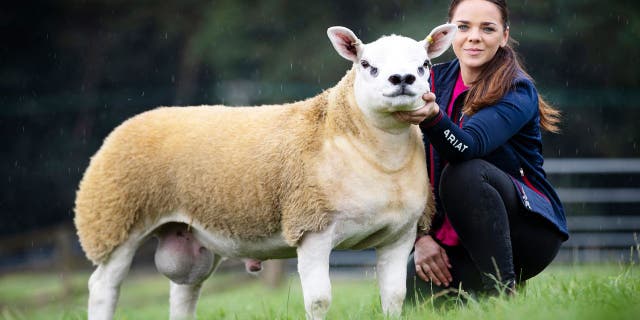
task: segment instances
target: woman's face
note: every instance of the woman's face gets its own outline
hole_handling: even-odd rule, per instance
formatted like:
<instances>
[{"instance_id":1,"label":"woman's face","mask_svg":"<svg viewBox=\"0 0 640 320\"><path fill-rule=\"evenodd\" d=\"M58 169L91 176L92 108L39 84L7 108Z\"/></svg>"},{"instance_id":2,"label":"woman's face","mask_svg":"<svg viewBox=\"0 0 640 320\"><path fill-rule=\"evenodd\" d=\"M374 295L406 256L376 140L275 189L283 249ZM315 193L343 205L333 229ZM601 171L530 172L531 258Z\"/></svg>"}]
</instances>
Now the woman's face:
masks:
<instances>
[{"instance_id":1,"label":"woman's face","mask_svg":"<svg viewBox=\"0 0 640 320\"><path fill-rule=\"evenodd\" d=\"M483 66L493 58L499 47L506 45L510 31L502 23L502 18L499 8L494 4L488 1L482 0L465 0L460 3L454 11L450 22L458 25L458 30L452 44L455 54L459 60L462 67L476 75L481 71Z\"/></svg>"}]
</instances>

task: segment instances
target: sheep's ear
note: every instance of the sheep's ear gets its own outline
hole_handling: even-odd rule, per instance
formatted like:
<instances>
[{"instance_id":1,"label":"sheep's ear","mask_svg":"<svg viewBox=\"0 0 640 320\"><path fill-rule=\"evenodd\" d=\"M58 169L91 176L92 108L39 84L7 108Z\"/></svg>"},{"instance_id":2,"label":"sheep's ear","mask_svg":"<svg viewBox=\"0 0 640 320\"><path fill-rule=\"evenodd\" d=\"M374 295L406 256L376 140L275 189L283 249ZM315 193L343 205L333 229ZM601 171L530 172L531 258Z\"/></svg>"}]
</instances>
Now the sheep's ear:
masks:
<instances>
[{"instance_id":1,"label":"sheep's ear","mask_svg":"<svg viewBox=\"0 0 640 320\"><path fill-rule=\"evenodd\" d=\"M339 26L335 26L327 29L327 34L331 42L335 49L340 55L346 59L357 63L363 48L363 44L355 35L350 29L343 27Z\"/></svg>"},{"instance_id":2,"label":"sheep's ear","mask_svg":"<svg viewBox=\"0 0 640 320\"><path fill-rule=\"evenodd\" d=\"M443 24L433 29L423 42L429 59L432 59L438 57L448 49L452 42L456 32L457 32L457 24Z\"/></svg>"}]
</instances>

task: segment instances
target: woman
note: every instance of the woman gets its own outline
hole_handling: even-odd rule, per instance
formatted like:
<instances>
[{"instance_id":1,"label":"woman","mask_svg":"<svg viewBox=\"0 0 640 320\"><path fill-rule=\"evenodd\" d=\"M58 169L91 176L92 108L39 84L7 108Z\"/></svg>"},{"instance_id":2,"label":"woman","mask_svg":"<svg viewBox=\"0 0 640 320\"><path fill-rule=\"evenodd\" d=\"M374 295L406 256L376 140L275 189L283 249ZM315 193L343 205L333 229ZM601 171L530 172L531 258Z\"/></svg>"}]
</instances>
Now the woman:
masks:
<instances>
[{"instance_id":1,"label":"woman","mask_svg":"<svg viewBox=\"0 0 640 320\"><path fill-rule=\"evenodd\" d=\"M436 191L437 210L430 233L418 235L413 253L408 264L407 299L412 302L416 297L427 296L446 288L462 288L468 291L489 293L507 289L509 293L515 292L515 285L541 272L555 257L561 244L568 236L563 208L542 167L541 142L541 128L553 132L558 131L559 112L544 102L537 93L532 81L520 64L510 44L508 10L505 0L453 0L447 14L450 22L459 26L452 45L457 59L432 67L432 92L424 95L426 106L416 111L396 113L397 119L419 125L424 134L430 180Z\"/></svg>"}]
</instances>

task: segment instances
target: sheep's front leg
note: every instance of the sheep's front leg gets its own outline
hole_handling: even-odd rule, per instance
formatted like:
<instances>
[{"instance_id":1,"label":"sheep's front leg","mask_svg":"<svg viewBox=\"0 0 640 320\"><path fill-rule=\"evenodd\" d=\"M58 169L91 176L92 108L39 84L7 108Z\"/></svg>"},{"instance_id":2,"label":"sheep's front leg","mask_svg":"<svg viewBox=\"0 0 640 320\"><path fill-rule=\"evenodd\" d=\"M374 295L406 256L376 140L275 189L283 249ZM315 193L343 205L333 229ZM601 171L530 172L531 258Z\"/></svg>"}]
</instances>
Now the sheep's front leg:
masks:
<instances>
[{"instance_id":1,"label":"sheep's front leg","mask_svg":"<svg viewBox=\"0 0 640 320\"><path fill-rule=\"evenodd\" d=\"M331 303L331 287L329 275L329 258L332 247L331 231L326 231L322 233L312 233L306 234L301 243L297 249L298 263L298 271L300 276L304 300L307 319L323 319L327 312Z\"/></svg>"},{"instance_id":2,"label":"sheep's front leg","mask_svg":"<svg viewBox=\"0 0 640 320\"><path fill-rule=\"evenodd\" d=\"M377 258L377 274L383 313L388 316L400 316L403 302L406 292L406 264L412 247L414 242L416 231L414 227L411 230L404 233L400 239L388 245L382 247L376 248Z\"/></svg>"}]
</instances>

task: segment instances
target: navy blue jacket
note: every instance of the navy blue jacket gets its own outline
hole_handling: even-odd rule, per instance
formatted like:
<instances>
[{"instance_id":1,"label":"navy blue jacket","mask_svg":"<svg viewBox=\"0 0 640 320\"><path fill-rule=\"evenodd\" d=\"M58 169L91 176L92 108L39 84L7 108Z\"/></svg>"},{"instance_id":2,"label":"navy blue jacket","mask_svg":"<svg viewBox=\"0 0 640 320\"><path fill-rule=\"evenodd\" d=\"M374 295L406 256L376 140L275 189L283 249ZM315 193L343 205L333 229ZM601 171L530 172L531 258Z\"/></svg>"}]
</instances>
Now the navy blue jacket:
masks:
<instances>
[{"instance_id":1,"label":"navy blue jacket","mask_svg":"<svg viewBox=\"0 0 640 320\"><path fill-rule=\"evenodd\" d=\"M482 109L472 116L462 116L462 107L465 93L460 94L456 100L451 115L446 113L460 69L458 60L433 66L432 89L436 96L436 102L440 107L440 114L431 120L426 120L420 126L424 135L424 141L427 151L427 163L431 183L437 188L442 170L448 162L454 163L477 158L484 159L510 175L521 197L522 205L531 211L541 215L553 223L568 240L568 231L563 207L554 189L547 179L543 166L540 120L538 108L538 94L531 80L523 75L515 80L512 89L496 104ZM433 231L438 230L443 220L443 211L436 191L437 212L432 227Z\"/></svg>"}]
</instances>

